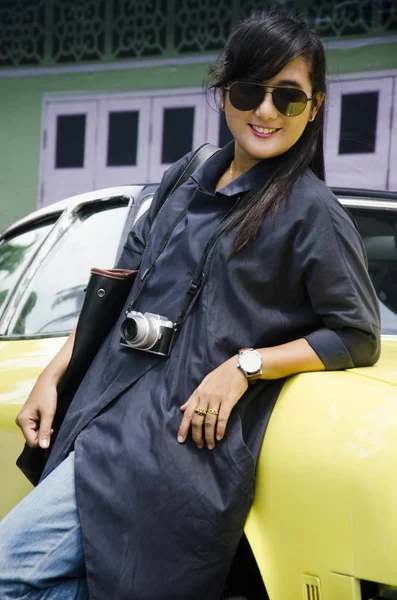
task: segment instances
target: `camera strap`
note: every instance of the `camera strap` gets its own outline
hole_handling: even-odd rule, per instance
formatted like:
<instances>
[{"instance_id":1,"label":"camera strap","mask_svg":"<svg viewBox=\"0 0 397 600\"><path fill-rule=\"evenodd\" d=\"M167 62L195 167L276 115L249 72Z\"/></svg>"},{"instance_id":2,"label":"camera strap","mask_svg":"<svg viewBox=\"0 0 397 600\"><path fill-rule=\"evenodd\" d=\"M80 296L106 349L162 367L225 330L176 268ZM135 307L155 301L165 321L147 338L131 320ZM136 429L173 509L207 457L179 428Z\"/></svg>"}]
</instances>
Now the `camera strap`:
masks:
<instances>
[{"instance_id":1,"label":"camera strap","mask_svg":"<svg viewBox=\"0 0 397 600\"><path fill-rule=\"evenodd\" d=\"M174 342L183 324L186 314L191 303L197 295L203 284L204 280L204 266L210 252L217 240L227 228L229 224L229 218L240 198L238 198L231 209L227 213L214 233L208 241L205 247L201 258L194 272L188 288L183 299L177 318L174 325L175 333ZM169 228L149 267L144 272L141 277L140 285L136 293L134 298L128 307L128 311L134 309L138 300L145 288L149 274L152 270L156 262L166 247L175 229L179 223L185 216L188 210L187 205L177 216ZM218 149L208 144L199 148L185 170L172 187L171 191L166 194L164 199L160 208L164 205L169 196L173 193L178 186L189 178L191 173L207 160Z\"/></svg>"},{"instance_id":2,"label":"camera strap","mask_svg":"<svg viewBox=\"0 0 397 600\"><path fill-rule=\"evenodd\" d=\"M199 288L202 277L202 270L208 255L212 247L217 239L223 232L227 228L228 224L227 220L235 205L228 212L215 232L208 241L205 247L199 263L194 273L179 314L185 314L190 303ZM134 298L129 306L128 311L134 308L145 287L147 281L147 277L167 245L175 228L187 213L188 207L185 207L177 216L167 232L149 267L144 272L141 278L141 283ZM180 318L178 315L177 323Z\"/></svg>"},{"instance_id":3,"label":"camera strap","mask_svg":"<svg viewBox=\"0 0 397 600\"><path fill-rule=\"evenodd\" d=\"M175 334L174 338L174 342L183 324L186 314L191 303L200 290L204 282L204 266L210 252L218 239L227 228L229 224L229 218L240 198L238 198L231 209L227 213L214 233L208 241L205 247L201 258L194 272L188 288L183 299L177 318L174 325ZM134 299L127 310L132 310L145 287L147 279L145 279L167 244L176 226L188 211L186 207L177 217L168 231L155 257L150 266L145 272L142 278L140 286Z\"/></svg>"}]
</instances>

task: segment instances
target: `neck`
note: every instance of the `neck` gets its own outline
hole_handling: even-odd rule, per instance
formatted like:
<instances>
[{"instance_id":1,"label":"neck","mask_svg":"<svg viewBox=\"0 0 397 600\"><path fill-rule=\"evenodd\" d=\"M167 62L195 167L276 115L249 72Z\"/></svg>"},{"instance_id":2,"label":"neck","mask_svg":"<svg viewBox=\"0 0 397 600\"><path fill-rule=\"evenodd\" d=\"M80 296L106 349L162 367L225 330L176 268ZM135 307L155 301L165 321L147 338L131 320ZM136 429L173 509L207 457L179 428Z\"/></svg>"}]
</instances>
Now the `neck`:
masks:
<instances>
[{"instance_id":1,"label":"neck","mask_svg":"<svg viewBox=\"0 0 397 600\"><path fill-rule=\"evenodd\" d=\"M235 143L234 166L234 178L235 178L249 170L261 161L261 159L257 159L249 156L246 152L240 149L237 143Z\"/></svg>"}]
</instances>

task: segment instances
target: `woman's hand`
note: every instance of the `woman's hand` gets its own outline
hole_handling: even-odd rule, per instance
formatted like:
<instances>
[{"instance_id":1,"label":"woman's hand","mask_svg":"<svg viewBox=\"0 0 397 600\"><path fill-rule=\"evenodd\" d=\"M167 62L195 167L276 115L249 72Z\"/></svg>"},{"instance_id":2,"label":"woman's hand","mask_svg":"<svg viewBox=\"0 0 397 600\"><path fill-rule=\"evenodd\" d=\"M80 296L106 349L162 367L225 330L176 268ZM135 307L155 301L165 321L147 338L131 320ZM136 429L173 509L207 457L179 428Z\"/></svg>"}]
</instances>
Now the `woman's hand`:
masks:
<instances>
[{"instance_id":1,"label":"woman's hand","mask_svg":"<svg viewBox=\"0 0 397 600\"><path fill-rule=\"evenodd\" d=\"M49 378L39 377L28 398L16 418L16 424L20 427L28 445L33 448L39 446L44 449L49 447L50 443L50 439L53 432L52 424L57 404L57 389L56 382Z\"/></svg>"},{"instance_id":2,"label":"woman's hand","mask_svg":"<svg viewBox=\"0 0 397 600\"><path fill-rule=\"evenodd\" d=\"M178 433L178 442L184 443L191 427L192 437L198 448L202 448L206 444L208 449L213 449L215 445L215 439L219 441L223 438L229 417L233 408L247 389L248 385L247 379L237 367L238 356L234 356L207 375L186 403L180 407L184 414ZM196 410L200 412L199 408L204 412L201 416Z\"/></svg>"},{"instance_id":3,"label":"woman's hand","mask_svg":"<svg viewBox=\"0 0 397 600\"><path fill-rule=\"evenodd\" d=\"M76 330L75 328L59 351L43 371L37 380L27 400L16 418L16 424L20 427L29 446L34 447L48 448L50 444L50 439L53 432L52 426L57 404L57 386L59 382L66 370L71 358L75 337Z\"/></svg>"}]
</instances>

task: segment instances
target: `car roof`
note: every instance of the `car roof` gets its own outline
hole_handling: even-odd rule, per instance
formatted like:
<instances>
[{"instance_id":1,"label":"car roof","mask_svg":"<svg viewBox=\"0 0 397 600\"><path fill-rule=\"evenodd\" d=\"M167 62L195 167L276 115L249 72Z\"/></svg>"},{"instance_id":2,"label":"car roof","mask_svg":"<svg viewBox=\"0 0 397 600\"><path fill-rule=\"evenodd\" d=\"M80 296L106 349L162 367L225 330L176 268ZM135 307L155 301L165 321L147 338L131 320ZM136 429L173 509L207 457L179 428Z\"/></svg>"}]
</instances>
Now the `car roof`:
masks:
<instances>
[{"instance_id":1,"label":"car roof","mask_svg":"<svg viewBox=\"0 0 397 600\"><path fill-rule=\"evenodd\" d=\"M12 232L24 227L32 222L43 220L49 217L60 215L66 209L72 210L82 204L87 204L101 200L111 199L120 196L132 197L136 195L146 186L142 184L140 185L126 185L104 188L80 194L61 200L39 209L31 213L19 220L13 223L1 233L0 238L8 236Z\"/></svg>"}]
</instances>

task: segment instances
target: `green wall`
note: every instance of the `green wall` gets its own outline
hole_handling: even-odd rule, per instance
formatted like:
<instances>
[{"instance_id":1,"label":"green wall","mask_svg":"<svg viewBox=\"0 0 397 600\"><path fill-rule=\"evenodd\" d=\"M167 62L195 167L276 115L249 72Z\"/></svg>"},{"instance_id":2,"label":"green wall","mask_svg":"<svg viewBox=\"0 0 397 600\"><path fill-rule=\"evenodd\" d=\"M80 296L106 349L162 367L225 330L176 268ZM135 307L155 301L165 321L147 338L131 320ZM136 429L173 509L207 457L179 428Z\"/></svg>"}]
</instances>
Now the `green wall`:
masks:
<instances>
[{"instance_id":1,"label":"green wall","mask_svg":"<svg viewBox=\"0 0 397 600\"><path fill-rule=\"evenodd\" d=\"M175 67L141 68L135 70L107 71L87 73L21 77L0 78L0 231L17 219L34 210L37 206L39 175L41 117L43 95L52 92L87 92L175 88L180 87L200 87L206 71L206 64L189 64ZM343 50L331 50L327 52L329 73L332 78L344 73L397 68L397 44L381 44Z\"/></svg>"}]
</instances>

